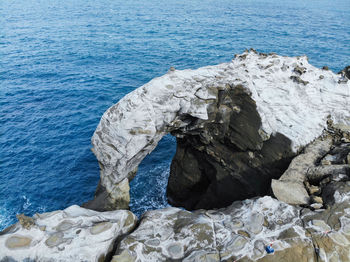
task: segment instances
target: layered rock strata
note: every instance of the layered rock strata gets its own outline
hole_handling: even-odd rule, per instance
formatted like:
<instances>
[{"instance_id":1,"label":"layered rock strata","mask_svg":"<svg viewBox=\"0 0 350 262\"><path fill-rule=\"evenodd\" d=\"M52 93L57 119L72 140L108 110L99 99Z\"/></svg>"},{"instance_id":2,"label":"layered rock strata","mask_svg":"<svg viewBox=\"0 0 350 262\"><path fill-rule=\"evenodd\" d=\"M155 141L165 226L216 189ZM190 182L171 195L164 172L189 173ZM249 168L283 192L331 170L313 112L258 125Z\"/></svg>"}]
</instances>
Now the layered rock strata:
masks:
<instances>
[{"instance_id":1,"label":"layered rock strata","mask_svg":"<svg viewBox=\"0 0 350 262\"><path fill-rule=\"evenodd\" d=\"M22 215L18 216L19 222L6 229L0 233L0 261L4 262L25 261L39 261L43 262L50 261L92 261L99 262L107 260L108 261L115 250L115 244L118 238L132 231L136 225L137 220L136 216L129 211L123 210L104 212L102 213L82 208L78 206L72 206L67 209L34 215L33 218L27 217Z\"/></svg>"},{"instance_id":2,"label":"layered rock strata","mask_svg":"<svg viewBox=\"0 0 350 262\"><path fill-rule=\"evenodd\" d=\"M104 113L92 139L93 149L101 167L100 182L95 199L86 205L90 208L105 210L127 207L129 199L128 184L135 174L142 159L154 149L159 141L165 134L170 133L177 137L177 152L172 165L168 188L168 196L171 203L191 209L219 207L227 205L234 200L266 194L271 178L277 178L287 168L291 157L320 135L327 126L328 115L336 123L350 124L350 82L339 81L346 76L337 75L328 70L318 69L309 64L306 57L284 57L273 54L260 54L253 50L237 56L231 62L218 65L205 67L195 70L171 70L163 76L155 79L130 93Z\"/></svg>"}]
</instances>

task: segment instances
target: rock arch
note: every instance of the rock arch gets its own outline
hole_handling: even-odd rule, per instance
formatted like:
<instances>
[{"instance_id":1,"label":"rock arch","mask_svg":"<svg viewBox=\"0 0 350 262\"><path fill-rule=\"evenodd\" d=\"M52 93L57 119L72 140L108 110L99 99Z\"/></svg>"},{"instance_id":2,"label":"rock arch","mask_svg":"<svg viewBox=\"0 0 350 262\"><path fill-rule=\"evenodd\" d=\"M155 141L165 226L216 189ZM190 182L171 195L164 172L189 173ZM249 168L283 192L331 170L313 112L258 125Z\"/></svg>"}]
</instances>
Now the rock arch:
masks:
<instances>
[{"instance_id":1,"label":"rock arch","mask_svg":"<svg viewBox=\"0 0 350 262\"><path fill-rule=\"evenodd\" d=\"M101 210L121 208L128 208L128 183L136 173L137 167L145 156L150 153L165 134L170 133L176 136L178 143L177 152L172 164L168 192L170 202L190 209L218 207L229 204L234 200L264 194L271 179L279 176L291 157L319 135L327 125L327 117L331 116L334 122L350 123L350 84L340 80L340 76L329 71L316 68L309 64L306 57L284 57L273 54L262 54L252 50L237 56L231 62L197 69L179 71L172 68L164 76L156 78L130 93L105 112L92 138L93 151L97 158L100 166L100 181L94 200L84 206Z\"/></svg>"}]
</instances>

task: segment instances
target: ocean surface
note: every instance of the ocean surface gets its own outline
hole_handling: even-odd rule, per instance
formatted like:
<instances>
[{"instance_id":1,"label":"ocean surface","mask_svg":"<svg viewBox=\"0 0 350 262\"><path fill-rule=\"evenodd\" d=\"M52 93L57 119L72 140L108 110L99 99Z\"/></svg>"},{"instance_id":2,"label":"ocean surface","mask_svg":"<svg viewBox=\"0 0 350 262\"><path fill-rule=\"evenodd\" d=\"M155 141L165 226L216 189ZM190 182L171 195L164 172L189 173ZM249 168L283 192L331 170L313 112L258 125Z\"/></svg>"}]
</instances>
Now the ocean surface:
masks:
<instances>
[{"instance_id":1,"label":"ocean surface","mask_svg":"<svg viewBox=\"0 0 350 262\"><path fill-rule=\"evenodd\" d=\"M104 111L119 100L126 94L150 80L167 72L171 66L180 69L193 68L230 61L234 55L252 47L262 52L273 52L291 56L307 54L311 64L320 67L326 65L335 72L350 64L350 0L295 0L291 1L261 0L234 1L230 0L155 0L141 1L99 0L51 1L35 0L18 1L0 0L0 230L16 221L16 212L31 215L35 213L62 209L74 204L80 204L92 198L99 179L99 170L97 162L91 151L90 139ZM175 139L169 135L161 141L155 151L142 162L136 177L131 183L131 209L140 216L145 210L167 206L165 194L170 162L175 150Z\"/></svg>"}]
</instances>

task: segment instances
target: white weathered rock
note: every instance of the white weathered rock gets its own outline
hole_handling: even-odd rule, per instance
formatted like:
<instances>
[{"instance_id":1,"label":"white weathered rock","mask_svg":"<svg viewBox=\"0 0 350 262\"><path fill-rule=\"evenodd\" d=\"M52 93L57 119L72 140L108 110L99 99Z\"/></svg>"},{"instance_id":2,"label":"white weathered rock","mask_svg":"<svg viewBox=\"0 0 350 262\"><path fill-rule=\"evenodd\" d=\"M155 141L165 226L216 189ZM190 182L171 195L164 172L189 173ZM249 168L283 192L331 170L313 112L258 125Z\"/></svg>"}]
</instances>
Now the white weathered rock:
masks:
<instances>
[{"instance_id":1,"label":"white weathered rock","mask_svg":"<svg viewBox=\"0 0 350 262\"><path fill-rule=\"evenodd\" d=\"M137 220L136 216L129 211L123 210L104 212L98 212L82 208L75 205L66 209L52 212L34 215L33 219L20 217L20 221L4 231L0 234L0 261L88 261L102 261L112 250L117 237L129 232L134 229ZM29 219L31 223L25 222Z\"/></svg>"},{"instance_id":2,"label":"white weathered rock","mask_svg":"<svg viewBox=\"0 0 350 262\"><path fill-rule=\"evenodd\" d=\"M315 167L316 161L327 153L328 153L332 145L332 136L325 136L317 139L311 143L305 148L304 152L293 159L290 164L288 168L282 175L278 180L273 179L271 185L272 190L277 199L278 199L289 204L297 204L299 205L304 204L309 204L310 199L307 191L303 183L307 180L307 174L310 169Z\"/></svg>"},{"instance_id":3,"label":"white weathered rock","mask_svg":"<svg viewBox=\"0 0 350 262\"><path fill-rule=\"evenodd\" d=\"M182 121L184 116L189 116L203 120L208 120L207 107L217 99L218 93L228 85L233 87L241 85L256 103L257 109L262 121L260 136L265 140L275 133L279 133L291 140L293 151L297 151L320 135L327 125L326 121L329 114L334 123L341 123L350 124L350 82L344 83L338 83L340 76L328 71L316 68L309 64L306 57L284 57L276 55L264 55L251 51L238 56L231 62L218 65L205 67L195 70L171 70L163 76L154 79L148 83L130 93L105 112L92 138L93 150L101 166L101 182L111 196L115 195L117 190L115 185L130 176L145 156L154 149L161 138L170 131L189 128L189 122Z\"/></svg>"},{"instance_id":4,"label":"white weathered rock","mask_svg":"<svg viewBox=\"0 0 350 262\"><path fill-rule=\"evenodd\" d=\"M150 211L144 214L137 229L122 240L112 261L117 262L126 261L135 262L168 261L174 260L191 262L210 261L241 261L245 262L260 261L279 261L308 261L312 262L321 261L350 261L350 221L346 210L350 210L350 204L346 201L327 210L315 212L286 204L270 197L261 198L234 202L230 207L214 210L200 210L193 212L186 211L176 208L169 208L161 210ZM268 255L265 249L270 243L275 250L274 254ZM338 260L333 260L336 252Z\"/></svg>"},{"instance_id":5,"label":"white weathered rock","mask_svg":"<svg viewBox=\"0 0 350 262\"><path fill-rule=\"evenodd\" d=\"M282 201L289 204L300 205L304 205L309 203L309 196L302 182L286 180L272 180L271 187L273 190L274 195L281 201Z\"/></svg>"},{"instance_id":6,"label":"white weathered rock","mask_svg":"<svg viewBox=\"0 0 350 262\"><path fill-rule=\"evenodd\" d=\"M172 259L178 259L182 261L229 261L245 257L256 259L266 255L265 246L274 241L275 249L281 249L289 247L286 242L278 240L279 235L284 231L289 229L301 238L305 238L305 230L300 227L301 221L299 215L299 209L269 197L264 197L257 199L234 202L230 207L216 210L190 212L175 208L170 208L152 211L145 213L138 228L132 233L122 240L114 257L115 261L127 257L132 261L168 261Z\"/></svg>"}]
</instances>

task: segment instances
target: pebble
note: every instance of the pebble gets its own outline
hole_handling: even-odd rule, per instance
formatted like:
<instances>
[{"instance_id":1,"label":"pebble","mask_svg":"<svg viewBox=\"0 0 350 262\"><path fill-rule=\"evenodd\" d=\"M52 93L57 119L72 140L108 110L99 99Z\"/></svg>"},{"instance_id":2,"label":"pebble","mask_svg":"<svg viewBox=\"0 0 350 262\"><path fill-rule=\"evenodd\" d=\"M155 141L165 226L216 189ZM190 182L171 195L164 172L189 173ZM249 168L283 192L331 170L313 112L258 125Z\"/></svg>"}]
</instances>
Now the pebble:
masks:
<instances>
[{"instance_id":1,"label":"pebble","mask_svg":"<svg viewBox=\"0 0 350 262\"><path fill-rule=\"evenodd\" d=\"M321 204L323 204L323 201L321 197L317 196L313 196L312 198L313 202Z\"/></svg>"},{"instance_id":2,"label":"pebble","mask_svg":"<svg viewBox=\"0 0 350 262\"><path fill-rule=\"evenodd\" d=\"M315 209L321 209L323 205L320 203L313 203L315 204L311 204L310 206Z\"/></svg>"}]
</instances>

